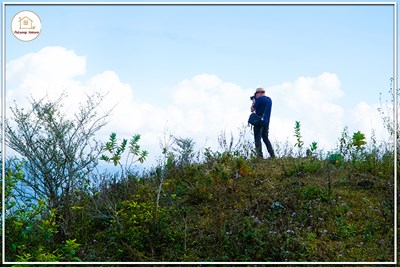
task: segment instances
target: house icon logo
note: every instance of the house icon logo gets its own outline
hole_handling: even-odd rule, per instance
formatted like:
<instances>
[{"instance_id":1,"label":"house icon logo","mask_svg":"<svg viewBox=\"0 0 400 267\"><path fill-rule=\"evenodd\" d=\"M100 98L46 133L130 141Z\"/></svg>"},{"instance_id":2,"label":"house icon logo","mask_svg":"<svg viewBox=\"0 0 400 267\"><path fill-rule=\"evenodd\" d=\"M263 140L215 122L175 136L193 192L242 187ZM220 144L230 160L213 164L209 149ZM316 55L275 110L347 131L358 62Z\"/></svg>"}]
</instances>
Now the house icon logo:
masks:
<instances>
[{"instance_id":1,"label":"house icon logo","mask_svg":"<svg viewBox=\"0 0 400 267\"><path fill-rule=\"evenodd\" d=\"M15 15L12 21L11 28L13 35L18 39L22 41L31 41L37 38L39 35L41 31L41 22L39 16L34 13L35 12L27 11L21 11Z\"/></svg>"},{"instance_id":2,"label":"house icon logo","mask_svg":"<svg viewBox=\"0 0 400 267\"><path fill-rule=\"evenodd\" d=\"M23 29L35 29L35 26L33 26L33 20L26 16L23 16L25 17L19 19L20 27L18 28Z\"/></svg>"}]
</instances>

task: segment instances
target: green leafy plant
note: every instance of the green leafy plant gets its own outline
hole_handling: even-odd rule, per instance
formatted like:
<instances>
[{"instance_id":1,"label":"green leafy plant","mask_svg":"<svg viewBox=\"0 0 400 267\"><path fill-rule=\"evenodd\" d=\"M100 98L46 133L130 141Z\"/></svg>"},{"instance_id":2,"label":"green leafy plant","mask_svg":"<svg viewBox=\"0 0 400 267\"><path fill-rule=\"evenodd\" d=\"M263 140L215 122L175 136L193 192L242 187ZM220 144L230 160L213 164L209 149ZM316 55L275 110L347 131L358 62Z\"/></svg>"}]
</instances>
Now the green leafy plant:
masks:
<instances>
[{"instance_id":1,"label":"green leafy plant","mask_svg":"<svg viewBox=\"0 0 400 267\"><path fill-rule=\"evenodd\" d=\"M73 240L66 240L65 244L62 250L62 254L64 255L65 261L72 262L81 261L79 257L77 257L77 249L81 247L81 244L76 243L76 239L71 239Z\"/></svg>"},{"instance_id":2,"label":"green leafy plant","mask_svg":"<svg viewBox=\"0 0 400 267\"><path fill-rule=\"evenodd\" d=\"M5 241L6 261L13 261L17 260L24 261L36 261L46 259L45 261L53 260L56 261L60 259L53 251L56 247L54 236L58 231L58 226L56 222L57 209L49 210L44 200L37 200L33 198L24 198L22 203L20 195L25 193L20 191L19 184L24 178L24 174L22 170L22 163L17 159L10 159L6 162L5 171L5 194L4 198L5 208Z\"/></svg>"},{"instance_id":3,"label":"green leafy plant","mask_svg":"<svg viewBox=\"0 0 400 267\"><path fill-rule=\"evenodd\" d=\"M119 163L122 168L122 163L120 162L122 154L125 150L126 148L127 140L125 139L124 138L120 146L117 144L116 133L111 133L108 143L107 141L105 144L104 150L110 153L111 155L112 156L102 155L101 155L100 159L105 161L108 162L113 162L114 166L117 166Z\"/></svg>"},{"instance_id":4,"label":"green leafy plant","mask_svg":"<svg viewBox=\"0 0 400 267\"><path fill-rule=\"evenodd\" d=\"M299 148L299 154L301 157L301 150L304 144L304 142L302 140L301 130L301 126L300 121L295 121L294 134L295 139L296 137L296 142L294 146Z\"/></svg>"},{"instance_id":5,"label":"green leafy plant","mask_svg":"<svg viewBox=\"0 0 400 267\"><path fill-rule=\"evenodd\" d=\"M335 166L341 166L344 162L344 158L342 154L338 153L328 153L327 158L326 157L327 162Z\"/></svg>"},{"instance_id":6,"label":"green leafy plant","mask_svg":"<svg viewBox=\"0 0 400 267\"><path fill-rule=\"evenodd\" d=\"M109 153L110 155L101 154L100 160L107 162L112 162L115 166L119 165L121 169L121 177L124 177L130 170L133 164L137 162L143 163L148 155L148 153L146 150L142 150L138 143L141 137L139 134L135 134L129 141L129 144L127 139L123 139L119 145L118 142L116 133L111 133L108 141L104 144L103 152ZM122 155L126 150L128 144L128 155L126 156L125 165L123 165L121 161Z\"/></svg>"},{"instance_id":7,"label":"green leafy plant","mask_svg":"<svg viewBox=\"0 0 400 267\"><path fill-rule=\"evenodd\" d=\"M353 150L356 150L352 152L353 160L360 159L358 160L363 160L362 157L362 153L365 147L366 143L365 135L359 131L353 133L352 139L352 143L351 143Z\"/></svg>"},{"instance_id":8,"label":"green leafy plant","mask_svg":"<svg viewBox=\"0 0 400 267\"><path fill-rule=\"evenodd\" d=\"M358 151L362 150L364 145L366 145L366 142L365 135L359 131L354 133L353 132L352 143L352 144L356 149Z\"/></svg>"},{"instance_id":9,"label":"green leafy plant","mask_svg":"<svg viewBox=\"0 0 400 267\"><path fill-rule=\"evenodd\" d=\"M316 150L317 152L318 144L318 143L314 141L310 144L309 150L307 151L309 151L308 156L311 157L315 156Z\"/></svg>"}]
</instances>

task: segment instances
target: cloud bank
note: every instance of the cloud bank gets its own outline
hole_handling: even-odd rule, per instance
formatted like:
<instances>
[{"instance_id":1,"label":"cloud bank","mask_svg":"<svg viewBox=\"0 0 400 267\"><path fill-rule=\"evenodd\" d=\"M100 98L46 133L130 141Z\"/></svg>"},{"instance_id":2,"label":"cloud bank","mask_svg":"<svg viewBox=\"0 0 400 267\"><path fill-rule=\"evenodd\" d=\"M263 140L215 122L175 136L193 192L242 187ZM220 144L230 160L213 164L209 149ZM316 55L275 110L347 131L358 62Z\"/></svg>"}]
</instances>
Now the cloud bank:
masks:
<instances>
[{"instance_id":1,"label":"cloud bank","mask_svg":"<svg viewBox=\"0 0 400 267\"><path fill-rule=\"evenodd\" d=\"M35 53L31 53L6 63L6 101L8 106L13 100L20 106L27 105L27 97L41 98L47 95L51 98L55 98L63 92L67 92L68 96L65 100L65 105L72 113L77 107L78 100L83 100L85 95L95 91L106 95L103 105L105 111L113 108L110 122L99 133L98 139L106 140L111 132L116 132L120 138L128 138L136 133L142 134L141 146L150 152L149 163L161 154L159 143L167 128L169 132L178 137L193 138L199 146L218 148L217 139L221 132L237 134L240 127L246 126L251 104L248 96L253 95L255 88L246 88L228 81L223 81L218 75L203 73L177 81L175 86L171 87L167 96L154 94L151 101L144 101L138 96L148 94L135 86L121 81L116 72L112 70L106 70L91 77L85 77L87 58L63 47L46 47ZM307 147L312 141L317 141L320 148L329 149L334 148L342 130L346 124L355 131L359 130L369 135L374 128L377 138L386 138L385 131L377 110L377 104L360 101L352 109L346 110L340 104L346 95L336 74L325 72L315 77L299 77L293 81L284 81L280 84L266 88L266 93L273 101L270 129L270 135L273 142L294 142L293 131L295 121L301 121L303 138ZM248 127L248 140L253 138Z\"/></svg>"}]
</instances>

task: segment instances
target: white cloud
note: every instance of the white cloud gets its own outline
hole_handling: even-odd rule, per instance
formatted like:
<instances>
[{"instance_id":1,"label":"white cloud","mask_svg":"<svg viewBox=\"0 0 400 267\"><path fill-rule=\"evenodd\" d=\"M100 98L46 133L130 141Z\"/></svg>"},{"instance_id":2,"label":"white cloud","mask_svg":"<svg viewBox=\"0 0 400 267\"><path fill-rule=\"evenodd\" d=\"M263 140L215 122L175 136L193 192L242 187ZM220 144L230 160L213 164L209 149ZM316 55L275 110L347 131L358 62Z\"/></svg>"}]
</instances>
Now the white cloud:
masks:
<instances>
[{"instance_id":1,"label":"white cloud","mask_svg":"<svg viewBox=\"0 0 400 267\"><path fill-rule=\"evenodd\" d=\"M115 106L109 124L99 132L99 138L105 141L111 132L116 132L119 138L128 138L138 132L142 137L140 145L151 153L147 164L153 164L156 157L160 156L159 142L167 128L175 136L194 139L199 147L210 146L216 150L218 137L223 130L230 136L230 132L237 133L239 128L247 124L251 103L248 97L253 94L255 88L244 88L239 85L223 80L216 75L203 73L177 82L170 90L170 95L164 99L154 97L154 102L148 103L139 100L135 95L140 93L140 89L121 81L117 72L108 70L93 76L86 80L78 77L86 72L86 57L78 55L74 52L61 47L46 47L38 52L26 55L7 63L7 101L16 100L20 106L30 94L35 98L42 97L47 93L51 96L57 96L65 89L69 95L67 102L69 106L76 107L77 100L84 100L84 95L93 91L98 91L104 94L108 92L105 98L103 107L105 111ZM323 73L316 77L300 77L293 82L289 81L267 88L267 94L273 99L273 105L270 129L271 140L283 142L287 140L294 143L293 130L295 121L300 121L303 138L307 147L313 141L317 141L320 148L330 149L335 146L344 125L348 121L367 132L374 125L378 131L380 125L375 113L373 105L361 101L348 115L338 103L344 95L339 78L334 73ZM253 139L252 135L248 134L248 138Z\"/></svg>"},{"instance_id":2,"label":"white cloud","mask_svg":"<svg viewBox=\"0 0 400 267\"><path fill-rule=\"evenodd\" d=\"M273 111L272 116L282 123L284 120L286 124L291 124L290 127L285 127L285 130L276 129L272 121L271 124L271 133L277 136L289 136L289 140L295 140L293 139L295 121L300 121L303 140L307 147L312 141L317 141L320 147L330 148L334 147L340 132L343 128L344 109L337 103L344 95L340 81L336 75L332 73L323 73L316 77L300 77L293 82L286 82L272 87L267 90L267 94L269 94L273 100ZM278 141L285 141L280 138L277 137Z\"/></svg>"},{"instance_id":3,"label":"white cloud","mask_svg":"<svg viewBox=\"0 0 400 267\"><path fill-rule=\"evenodd\" d=\"M95 75L88 80L85 84L84 90L90 92L97 92L105 96L102 105L103 111L108 111L112 110L111 115L112 115L111 120L107 126L109 133L112 131L118 132L122 132L122 134L129 133L134 125L129 121L134 119L133 109L137 107L133 104L134 99L132 87L128 84L121 82L117 74L112 71L105 71L96 75Z\"/></svg>"},{"instance_id":4,"label":"white cloud","mask_svg":"<svg viewBox=\"0 0 400 267\"><path fill-rule=\"evenodd\" d=\"M219 127L218 132L225 128L234 129L240 126L247 118L251 103L249 100L250 92L241 88L240 86L220 80L216 75L205 74L195 75L192 79L187 79L179 83L172 91L172 104L182 112L184 120L188 123L181 126L185 128L188 133L192 131L199 132L200 128L203 131L209 131Z\"/></svg>"},{"instance_id":5,"label":"white cloud","mask_svg":"<svg viewBox=\"0 0 400 267\"><path fill-rule=\"evenodd\" d=\"M42 95L43 91L48 91L48 94L52 96L59 95L60 91L69 88L75 88L79 86L79 81L73 79L76 77L85 73L86 63L86 58L83 56L77 56L73 51L69 51L62 47L46 47L35 53L31 53L9 62L6 66L6 76L8 87L7 85L8 94L17 98L26 97L28 92L34 97L38 97ZM17 87L8 88L13 85Z\"/></svg>"},{"instance_id":6,"label":"white cloud","mask_svg":"<svg viewBox=\"0 0 400 267\"><path fill-rule=\"evenodd\" d=\"M46 47L35 53L31 53L11 61L6 64L6 88L7 102L16 101L22 105L26 105L28 97L32 97L36 99L42 98L46 95L52 99L59 97L64 90L70 97L66 105L75 105L77 99L82 99L82 86L80 81L76 77L85 73L86 69L86 57L76 55L74 51L67 50L62 47Z\"/></svg>"},{"instance_id":7,"label":"white cloud","mask_svg":"<svg viewBox=\"0 0 400 267\"><path fill-rule=\"evenodd\" d=\"M348 130L352 130L353 132L360 131L366 135L367 141L371 138L372 131L374 130L375 136L378 140L376 141L383 140L388 140L389 135L387 131L383 126L383 121L378 111L379 104L369 104L361 100L351 111L352 116L349 120L349 123L352 127Z\"/></svg>"}]
</instances>

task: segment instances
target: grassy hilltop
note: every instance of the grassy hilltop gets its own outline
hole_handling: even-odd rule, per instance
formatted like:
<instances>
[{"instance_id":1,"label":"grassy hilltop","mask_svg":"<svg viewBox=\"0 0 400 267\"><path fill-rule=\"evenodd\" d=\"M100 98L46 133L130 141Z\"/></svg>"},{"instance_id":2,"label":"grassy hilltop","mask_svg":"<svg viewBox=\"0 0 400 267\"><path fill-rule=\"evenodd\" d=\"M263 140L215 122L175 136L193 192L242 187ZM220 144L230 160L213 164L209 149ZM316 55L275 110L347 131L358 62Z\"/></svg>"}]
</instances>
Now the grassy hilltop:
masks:
<instances>
[{"instance_id":1,"label":"grassy hilltop","mask_svg":"<svg viewBox=\"0 0 400 267\"><path fill-rule=\"evenodd\" d=\"M284 157L266 160L246 158L234 152L212 152L207 150L201 163L191 163L178 157L169 157L165 164L142 176L131 174L114 180L104 177L99 186L86 192L77 192L69 214L67 235L59 235L55 217L49 214L47 219L36 217L30 229L23 230L26 234L7 231L8 260L46 261L50 260L71 261L115 261L122 262L145 261L174 261L207 262L211 261L256 262L295 262L299 261L346 262L360 261L365 262L394 261L394 216L393 155L365 152L347 160L339 154L332 154L324 160L314 157ZM32 247L21 245L24 237ZM12 228L20 225L13 221ZM34 242L43 237L39 244Z\"/></svg>"}]
</instances>

